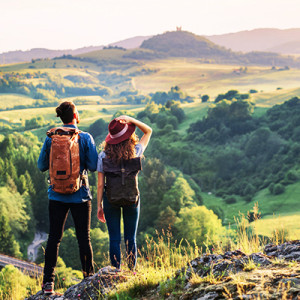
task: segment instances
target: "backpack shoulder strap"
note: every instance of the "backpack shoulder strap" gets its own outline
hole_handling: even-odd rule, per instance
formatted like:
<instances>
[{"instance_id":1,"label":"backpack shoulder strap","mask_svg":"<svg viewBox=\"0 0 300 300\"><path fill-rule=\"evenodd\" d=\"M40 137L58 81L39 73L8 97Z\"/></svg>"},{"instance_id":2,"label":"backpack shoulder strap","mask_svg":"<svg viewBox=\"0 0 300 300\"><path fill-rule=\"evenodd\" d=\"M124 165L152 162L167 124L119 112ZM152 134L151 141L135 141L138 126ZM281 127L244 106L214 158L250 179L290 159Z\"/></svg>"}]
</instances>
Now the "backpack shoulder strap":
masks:
<instances>
[{"instance_id":1,"label":"backpack shoulder strap","mask_svg":"<svg viewBox=\"0 0 300 300\"><path fill-rule=\"evenodd\" d=\"M60 127L55 127L57 128L53 128L47 131L46 135L50 138L54 135L77 135L82 132L82 131L76 128Z\"/></svg>"}]
</instances>

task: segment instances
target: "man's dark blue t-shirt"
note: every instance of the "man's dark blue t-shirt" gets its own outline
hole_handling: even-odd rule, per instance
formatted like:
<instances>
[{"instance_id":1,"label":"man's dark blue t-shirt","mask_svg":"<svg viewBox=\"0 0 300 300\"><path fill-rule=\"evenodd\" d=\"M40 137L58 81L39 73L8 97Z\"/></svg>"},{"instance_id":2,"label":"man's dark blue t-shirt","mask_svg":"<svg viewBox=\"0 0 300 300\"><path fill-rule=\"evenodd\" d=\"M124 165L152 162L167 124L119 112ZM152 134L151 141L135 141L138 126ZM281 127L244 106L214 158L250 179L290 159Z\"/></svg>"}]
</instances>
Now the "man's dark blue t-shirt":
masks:
<instances>
[{"instance_id":1,"label":"man's dark blue t-shirt","mask_svg":"<svg viewBox=\"0 0 300 300\"><path fill-rule=\"evenodd\" d=\"M80 168L80 172L87 172L87 170L94 172L97 167L97 162L98 156L95 144L93 138L88 132L82 132L78 135L80 136L79 140ZM48 191L48 199L58 201L69 203L79 203L87 201L92 199L92 196L89 187L82 185L80 189L76 192L72 194L64 194L58 193L52 190L51 186L49 186ZM38 168L43 172L49 169L49 160L51 144L52 140L47 136L42 149L38 161ZM74 125L63 125L63 127L78 128Z\"/></svg>"}]
</instances>

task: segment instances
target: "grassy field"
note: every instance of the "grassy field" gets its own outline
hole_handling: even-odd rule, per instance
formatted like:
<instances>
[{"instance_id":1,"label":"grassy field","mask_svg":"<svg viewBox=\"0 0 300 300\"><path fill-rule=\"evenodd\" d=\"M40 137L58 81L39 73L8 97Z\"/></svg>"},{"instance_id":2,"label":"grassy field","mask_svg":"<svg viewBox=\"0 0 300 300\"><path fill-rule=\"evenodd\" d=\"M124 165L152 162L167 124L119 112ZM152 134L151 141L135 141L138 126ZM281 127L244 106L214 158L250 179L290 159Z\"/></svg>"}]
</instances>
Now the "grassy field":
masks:
<instances>
[{"instance_id":1,"label":"grassy field","mask_svg":"<svg viewBox=\"0 0 300 300\"><path fill-rule=\"evenodd\" d=\"M0 65L0 72L34 72L39 71L43 72L45 70L51 70L54 72L64 70L62 69L73 70L84 71L85 69L94 70L101 70L98 66L93 63L78 61L80 60L64 59L57 60L45 60L37 61L34 63L23 63L4 65ZM53 67L54 61L56 64L54 69Z\"/></svg>"},{"instance_id":2,"label":"grassy field","mask_svg":"<svg viewBox=\"0 0 300 300\"><path fill-rule=\"evenodd\" d=\"M258 203L259 210L262 215L262 219L259 220L257 229L259 234L270 236L274 229L287 228L292 237L296 238L300 236L300 204L299 200L300 196L300 182L295 183L287 186L284 193L279 195L271 195L268 189L261 190L257 193L251 202L247 203L243 201L237 201L237 203L232 204L228 204L221 198L217 197L212 194L203 193L201 194L205 206L209 207L218 206L222 208L225 214L225 224L235 224L235 218L239 217L240 213L245 215L252 210L255 204Z\"/></svg>"},{"instance_id":3,"label":"grassy field","mask_svg":"<svg viewBox=\"0 0 300 300\"><path fill-rule=\"evenodd\" d=\"M204 64L195 59L179 59L160 60L152 61L145 63L145 67L157 69L160 70L157 73L144 76L139 76L134 79L134 84L137 89L147 93L159 90L167 90L172 86L177 85L190 94L197 97L200 94L207 94L211 97L216 97L219 93L223 93L231 89L236 89L242 92L247 92L251 89L256 89L260 93L254 98L259 98L259 94L266 92L274 92L279 87L283 89L282 92L299 87L300 70L296 69L287 70L283 71L273 70L269 67L253 66L249 66L246 73L239 73L239 68L242 66L234 65Z\"/></svg>"},{"instance_id":4,"label":"grassy field","mask_svg":"<svg viewBox=\"0 0 300 300\"><path fill-rule=\"evenodd\" d=\"M3 93L5 94L0 94L0 108L3 109L11 108L18 105L32 105L35 101L35 99L33 99L27 96L18 94L9 94Z\"/></svg>"},{"instance_id":5,"label":"grassy field","mask_svg":"<svg viewBox=\"0 0 300 300\"><path fill-rule=\"evenodd\" d=\"M253 226L257 234L270 237L274 236L274 231L285 231L287 234L289 239L293 240L295 239L299 239L300 235L300 213L299 211L295 213L286 214L282 214L266 217L262 219L257 220Z\"/></svg>"},{"instance_id":6,"label":"grassy field","mask_svg":"<svg viewBox=\"0 0 300 300\"><path fill-rule=\"evenodd\" d=\"M300 97L300 88L296 88L286 89L282 89L271 92L263 92L255 94L252 95L252 98L255 102L258 107L270 107L272 106L283 102L294 97Z\"/></svg>"}]
</instances>

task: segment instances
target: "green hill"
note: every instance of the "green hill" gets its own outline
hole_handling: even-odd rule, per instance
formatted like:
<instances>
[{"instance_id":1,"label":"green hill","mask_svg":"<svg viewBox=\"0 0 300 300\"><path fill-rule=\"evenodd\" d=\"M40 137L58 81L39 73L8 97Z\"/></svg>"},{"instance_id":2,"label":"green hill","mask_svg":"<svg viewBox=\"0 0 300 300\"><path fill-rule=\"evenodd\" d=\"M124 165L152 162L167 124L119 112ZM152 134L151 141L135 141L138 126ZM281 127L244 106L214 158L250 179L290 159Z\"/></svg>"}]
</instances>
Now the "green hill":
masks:
<instances>
[{"instance_id":1,"label":"green hill","mask_svg":"<svg viewBox=\"0 0 300 300\"><path fill-rule=\"evenodd\" d=\"M217 45L205 38L186 31L175 31L171 32L167 32L163 34L157 35L147 40L142 43L141 48L148 49L162 53L163 53L167 56L176 57L199 57L203 58L222 57L225 59L231 58L234 55L231 51Z\"/></svg>"},{"instance_id":2,"label":"green hill","mask_svg":"<svg viewBox=\"0 0 300 300\"><path fill-rule=\"evenodd\" d=\"M184 31L175 31L171 32L167 32L153 37L143 42L140 48L152 50L158 53L163 57L195 57L203 59L208 63L212 60L215 62L224 63L239 63L247 65L255 64L260 65L275 65L284 66L286 65L298 67L300 66L300 61L297 59L292 57L284 56L274 53L266 52L251 52L246 54L235 52L215 44L209 40L201 36L198 36L190 32Z\"/></svg>"}]
</instances>

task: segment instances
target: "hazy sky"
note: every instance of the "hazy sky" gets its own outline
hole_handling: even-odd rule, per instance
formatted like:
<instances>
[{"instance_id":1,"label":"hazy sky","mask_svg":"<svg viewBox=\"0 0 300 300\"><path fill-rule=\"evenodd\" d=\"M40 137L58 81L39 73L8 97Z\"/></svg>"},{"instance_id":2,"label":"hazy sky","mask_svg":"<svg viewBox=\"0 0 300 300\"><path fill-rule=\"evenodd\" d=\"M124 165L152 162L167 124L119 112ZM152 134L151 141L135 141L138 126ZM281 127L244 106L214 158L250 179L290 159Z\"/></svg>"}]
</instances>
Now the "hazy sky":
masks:
<instances>
[{"instance_id":1,"label":"hazy sky","mask_svg":"<svg viewBox=\"0 0 300 300\"><path fill-rule=\"evenodd\" d=\"M61 49L76 48L93 45L104 45L124 39L140 35L151 35L161 33L165 31L175 30L176 26L181 26L185 30L201 35L207 35L234 32L259 28L300 28L300 0L167 0L0 0L0 52L15 50L26 50L38 47L53 49Z\"/></svg>"}]
</instances>

